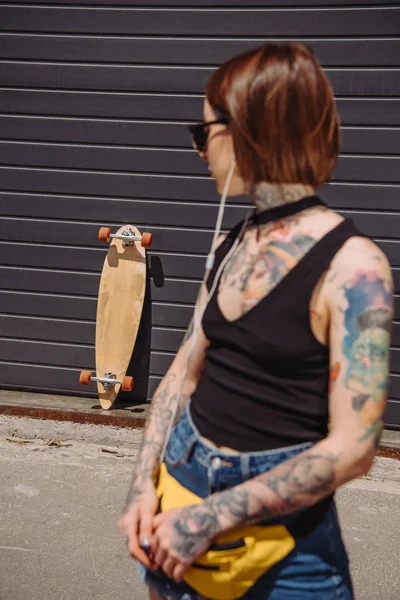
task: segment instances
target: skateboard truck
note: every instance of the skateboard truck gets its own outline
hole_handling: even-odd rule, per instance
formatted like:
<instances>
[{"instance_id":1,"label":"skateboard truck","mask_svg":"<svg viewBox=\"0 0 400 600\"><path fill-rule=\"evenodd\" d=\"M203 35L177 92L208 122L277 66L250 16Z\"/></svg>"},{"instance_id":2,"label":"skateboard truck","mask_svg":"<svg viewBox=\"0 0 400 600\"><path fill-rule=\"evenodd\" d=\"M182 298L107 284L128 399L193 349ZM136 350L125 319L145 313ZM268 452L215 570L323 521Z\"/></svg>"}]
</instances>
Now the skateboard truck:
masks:
<instances>
[{"instance_id":1,"label":"skateboard truck","mask_svg":"<svg viewBox=\"0 0 400 600\"><path fill-rule=\"evenodd\" d=\"M150 233L144 232L141 237L136 236L132 229L130 228L125 229L122 234L111 234L111 229L106 227L102 227L99 231L98 237L99 241L108 242L112 239L118 239L123 241L123 247L129 246L133 246L135 241L140 241L142 247L146 248L150 248L152 243L152 234Z\"/></svg>"},{"instance_id":2,"label":"skateboard truck","mask_svg":"<svg viewBox=\"0 0 400 600\"><path fill-rule=\"evenodd\" d=\"M79 378L79 382L83 385L88 385L92 382L98 382L102 383L104 389L107 391L114 389L115 385L120 384L123 391L131 391L133 387L133 377L128 376L124 376L121 380L117 380L115 374L111 373L105 373L104 377L93 377L93 373L90 371L82 371Z\"/></svg>"}]
</instances>

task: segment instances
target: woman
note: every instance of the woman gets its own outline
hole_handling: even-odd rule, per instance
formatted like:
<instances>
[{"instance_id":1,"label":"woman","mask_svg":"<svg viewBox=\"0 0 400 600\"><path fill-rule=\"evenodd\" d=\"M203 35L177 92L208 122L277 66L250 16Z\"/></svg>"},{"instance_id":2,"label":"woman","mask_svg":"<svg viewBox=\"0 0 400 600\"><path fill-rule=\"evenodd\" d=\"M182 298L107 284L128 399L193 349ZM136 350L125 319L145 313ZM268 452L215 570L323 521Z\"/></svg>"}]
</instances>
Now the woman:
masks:
<instances>
[{"instance_id":1,"label":"woman","mask_svg":"<svg viewBox=\"0 0 400 600\"><path fill-rule=\"evenodd\" d=\"M329 209L315 195L315 190L329 180L339 149L339 124L331 89L325 75L310 50L298 44L268 44L227 61L212 75L206 90L203 123L191 129L199 155L207 161L220 193L227 184L229 196L247 194L256 211L220 241L214 266L200 296L200 307L206 309L196 338L191 328L156 393L131 491L119 527L128 537L129 552L144 568L152 599L208 597L183 580L218 537L253 523L282 525L293 543L291 548L251 581L242 598L264 600L353 598L348 562L341 536L333 496L337 487L366 472L371 466L382 423L388 376L388 353L392 312L392 279L387 259L378 247L359 233L351 222ZM170 422L179 404L182 414L169 439L165 461L168 474L202 501L158 514L155 477ZM190 352L192 357L184 382L183 377Z\"/></svg>"}]
</instances>

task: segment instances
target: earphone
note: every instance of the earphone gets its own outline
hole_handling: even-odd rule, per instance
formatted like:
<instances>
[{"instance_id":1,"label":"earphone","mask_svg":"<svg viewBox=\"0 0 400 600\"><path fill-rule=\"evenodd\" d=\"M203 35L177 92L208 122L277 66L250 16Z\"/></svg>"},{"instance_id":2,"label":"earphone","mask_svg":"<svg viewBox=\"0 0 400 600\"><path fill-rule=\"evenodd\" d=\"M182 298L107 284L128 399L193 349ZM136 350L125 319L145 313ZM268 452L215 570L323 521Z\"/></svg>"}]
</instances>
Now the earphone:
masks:
<instances>
[{"instance_id":1,"label":"earphone","mask_svg":"<svg viewBox=\"0 0 400 600\"><path fill-rule=\"evenodd\" d=\"M210 251L206 258L205 273L199 289L194 309L193 322L193 330L191 338L191 346L183 371L182 378L178 393L178 399L177 404L171 415L159 462L162 462L164 457L167 444L177 415L183 388L189 369L195 348L202 319L205 311L218 285L219 279L227 263L235 251L241 240L245 230L252 211L249 212L245 218L241 229L232 246L222 261L214 277L213 283L208 293L203 307L200 310L200 297L203 286L206 286L210 273L214 265L216 247L220 233L228 193L236 165L236 158L233 154L233 159L230 167L221 197L217 218Z\"/></svg>"}]
</instances>

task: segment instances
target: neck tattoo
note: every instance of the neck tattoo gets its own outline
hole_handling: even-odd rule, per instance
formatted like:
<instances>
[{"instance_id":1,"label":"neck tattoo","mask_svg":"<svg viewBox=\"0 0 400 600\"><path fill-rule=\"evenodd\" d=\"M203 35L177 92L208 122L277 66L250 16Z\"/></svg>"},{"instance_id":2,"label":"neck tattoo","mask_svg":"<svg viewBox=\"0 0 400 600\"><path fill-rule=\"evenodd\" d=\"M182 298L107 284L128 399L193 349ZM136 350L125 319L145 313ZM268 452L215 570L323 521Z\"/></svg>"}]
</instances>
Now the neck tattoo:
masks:
<instances>
[{"instance_id":1,"label":"neck tattoo","mask_svg":"<svg viewBox=\"0 0 400 600\"><path fill-rule=\"evenodd\" d=\"M312 186L301 184L279 184L273 183L261 182L251 186L249 190L249 199L255 206L259 212L282 205L292 203L302 199L302 198L314 195L315 192Z\"/></svg>"}]
</instances>

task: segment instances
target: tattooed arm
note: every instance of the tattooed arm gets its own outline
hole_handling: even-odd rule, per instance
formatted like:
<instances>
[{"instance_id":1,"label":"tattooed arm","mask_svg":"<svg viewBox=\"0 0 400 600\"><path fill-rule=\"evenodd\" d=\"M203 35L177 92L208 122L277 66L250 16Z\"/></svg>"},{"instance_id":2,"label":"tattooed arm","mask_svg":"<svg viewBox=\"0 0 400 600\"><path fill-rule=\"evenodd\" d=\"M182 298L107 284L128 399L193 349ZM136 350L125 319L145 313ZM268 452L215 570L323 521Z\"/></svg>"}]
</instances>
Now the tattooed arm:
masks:
<instances>
[{"instance_id":1,"label":"tattooed arm","mask_svg":"<svg viewBox=\"0 0 400 600\"><path fill-rule=\"evenodd\" d=\"M378 437L382 427L382 414L385 406L388 378L390 327L392 316L392 283L390 271L386 258L371 241L353 237L343 248L333 262L335 277L329 277L321 290L329 316L329 341L331 368L331 378L329 394L330 428L328 436L310 449L269 471L229 490L214 494L199 505L188 507L173 514L168 527L168 513L156 517L161 530L155 530L161 542L158 552L170 576L180 580L188 566L208 547L215 536L238 526L292 513L313 505L334 491L337 487L366 472L371 466Z\"/></svg>"},{"instance_id":2,"label":"tattooed arm","mask_svg":"<svg viewBox=\"0 0 400 600\"><path fill-rule=\"evenodd\" d=\"M171 419L177 409L177 417L188 399L194 391L203 368L205 352L208 342L202 329L198 333L195 346L193 348L193 321L189 326L181 346L169 369L157 389L152 401L151 414L145 432L134 475L122 516L118 524L120 531L129 537L128 546L130 554L141 562L147 567L152 568L147 556L140 547L140 542L151 539L153 529L152 522L157 509L158 502L155 489L154 479L159 463ZM190 352L192 352L190 365L181 391L183 374ZM204 286L199 300L200 306L204 303L207 293Z\"/></svg>"}]
</instances>

